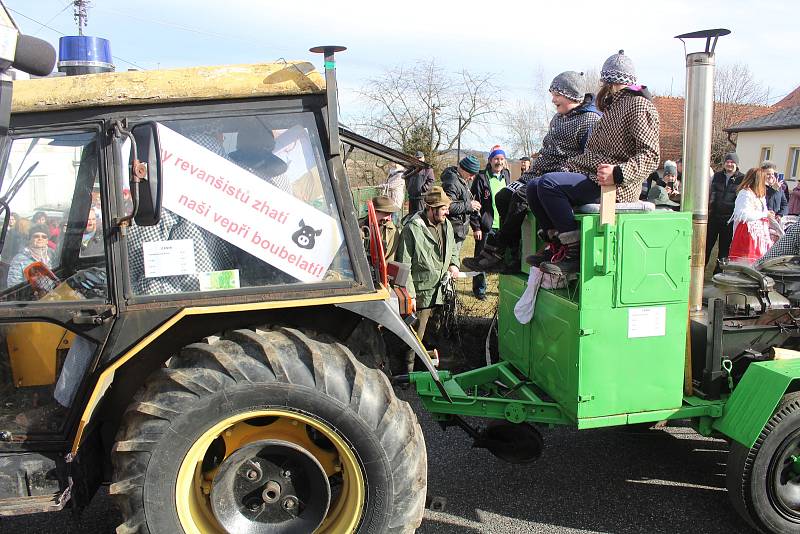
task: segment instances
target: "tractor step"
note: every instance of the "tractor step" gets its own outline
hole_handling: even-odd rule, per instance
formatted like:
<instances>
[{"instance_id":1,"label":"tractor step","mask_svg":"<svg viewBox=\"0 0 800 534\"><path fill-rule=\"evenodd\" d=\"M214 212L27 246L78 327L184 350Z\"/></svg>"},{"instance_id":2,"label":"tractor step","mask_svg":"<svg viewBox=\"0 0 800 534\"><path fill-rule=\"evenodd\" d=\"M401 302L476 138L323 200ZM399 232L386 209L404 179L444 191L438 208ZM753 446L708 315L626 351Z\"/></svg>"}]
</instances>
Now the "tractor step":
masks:
<instances>
[{"instance_id":1,"label":"tractor step","mask_svg":"<svg viewBox=\"0 0 800 534\"><path fill-rule=\"evenodd\" d=\"M16 498L0 499L0 517L7 516L14 516L46 512L53 512L62 510L70 499L70 493L69 488L67 490L48 495L32 496Z\"/></svg>"}]
</instances>

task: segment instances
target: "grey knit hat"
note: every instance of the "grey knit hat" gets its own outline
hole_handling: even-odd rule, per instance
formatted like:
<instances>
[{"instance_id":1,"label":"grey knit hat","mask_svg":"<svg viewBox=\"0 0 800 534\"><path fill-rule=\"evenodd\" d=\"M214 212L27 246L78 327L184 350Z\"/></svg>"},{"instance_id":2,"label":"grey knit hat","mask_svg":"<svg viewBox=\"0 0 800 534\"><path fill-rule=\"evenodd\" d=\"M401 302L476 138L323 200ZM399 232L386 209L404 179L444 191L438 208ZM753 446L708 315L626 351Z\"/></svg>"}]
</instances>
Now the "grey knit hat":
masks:
<instances>
[{"instance_id":1,"label":"grey knit hat","mask_svg":"<svg viewBox=\"0 0 800 534\"><path fill-rule=\"evenodd\" d=\"M738 168L739 164L739 159L738 155L734 152L731 152L724 155L723 162L730 160L734 162L737 166Z\"/></svg>"},{"instance_id":2,"label":"grey knit hat","mask_svg":"<svg viewBox=\"0 0 800 534\"><path fill-rule=\"evenodd\" d=\"M677 176L677 165L674 161L666 160L663 165L664 171L664 175Z\"/></svg>"},{"instance_id":3,"label":"grey knit hat","mask_svg":"<svg viewBox=\"0 0 800 534\"><path fill-rule=\"evenodd\" d=\"M619 53L611 56L605 61L602 67L600 75L600 79L604 82L615 84L622 84L629 85L636 84L637 80L634 66L632 61L628 56L624 55L624 50L619 50Z\"/></svg>"},{"instance_id":4,"label":"grey knit hat","mask_svg":"<svg viewBox=\"0 0 800 534\"><path fill-rule=\"evenodd\" d=\"M573 101L579 102L583 100L584 96L584 85L583 72L569 71L565 71L556 76L552 81L549 91L559 94Z\"/></svg>"}]
</instances>

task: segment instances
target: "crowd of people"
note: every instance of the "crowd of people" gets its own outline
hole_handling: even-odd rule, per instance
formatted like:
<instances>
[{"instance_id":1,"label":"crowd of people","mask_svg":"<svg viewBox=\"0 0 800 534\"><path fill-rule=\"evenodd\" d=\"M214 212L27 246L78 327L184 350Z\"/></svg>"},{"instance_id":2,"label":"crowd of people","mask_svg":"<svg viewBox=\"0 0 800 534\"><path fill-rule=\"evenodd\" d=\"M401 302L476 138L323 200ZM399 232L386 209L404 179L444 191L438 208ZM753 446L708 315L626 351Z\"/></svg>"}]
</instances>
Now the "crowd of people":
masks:
<instances>
[{"instance_id":1,"label":"crowd of people","mask_svg":"<svg viewBox=\"0 0 800 534\"><path fill-rule=\"evenodd\" d=\"M573 210L575 206L599 202L601 186L615 186L616 202L651 202L658 209L679 210L682 192L682 159L664 161L659 171L659 117L647 87L639 83L632 60L621 50L603 63L597 94L584 91L583 73L565 70L553 79L549 89L556 110L539 153L520 159L521 177L511 182L505 151L498 145L491 148L484 166L475 156L468 155L440 174L441 187L435 186L430 168L406 175L401 167L391 169L384 196L374 199L380 220L394 237L382 236L386 243L398 242L394 259L411 267L409 289L419 314L418 335L423 336L432 311L441 305L442 278L459 274L460 263L475 274L472 287L475 298L486 299L485 272L519 272L521 228L529 210L536 216L538 236L547 246L525 259L529 264L554 274L568 274L580 270L580 234ZM713 247L718 244L718 267L728 261L753 263L778 253L800 254L800 225L792 226L784 233L780 220L788 214L800 214L800 185L790 195L784 182L778 180L773 162L766 161L743 175L736 153L728 153L719 172L709 170L710 190L706 262L712 257ZM402 229L392 224L392 216L402 209L402 188L408 190L409 212ZM475 255L460 262L460 249L470 232L475 240Z\"/></svg>"}]
</instances>

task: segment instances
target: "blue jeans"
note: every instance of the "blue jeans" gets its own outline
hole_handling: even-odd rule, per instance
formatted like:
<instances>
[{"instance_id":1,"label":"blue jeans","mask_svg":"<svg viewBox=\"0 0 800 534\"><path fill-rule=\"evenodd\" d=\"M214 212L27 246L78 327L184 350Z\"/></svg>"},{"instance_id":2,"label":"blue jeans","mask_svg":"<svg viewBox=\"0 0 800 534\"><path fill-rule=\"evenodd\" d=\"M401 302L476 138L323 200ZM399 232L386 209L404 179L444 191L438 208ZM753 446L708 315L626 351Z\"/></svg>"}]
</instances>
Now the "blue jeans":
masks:
<instances>
[{"instance_id":1,"label":"blue jeans","mask_svg":"<svg viewBox=\"0 0 800 534\"><path fill-rule=\"evenodd\" d=\"M529 182L527 188L527 199L531 210L536 217L538 227L544 231L554 229L561 233L573 231L579 227L574 218L573 206L598 202L600 195L600 186L583 174L566 172L546 173L539 178Z\"/></svg>"}]
</instances>

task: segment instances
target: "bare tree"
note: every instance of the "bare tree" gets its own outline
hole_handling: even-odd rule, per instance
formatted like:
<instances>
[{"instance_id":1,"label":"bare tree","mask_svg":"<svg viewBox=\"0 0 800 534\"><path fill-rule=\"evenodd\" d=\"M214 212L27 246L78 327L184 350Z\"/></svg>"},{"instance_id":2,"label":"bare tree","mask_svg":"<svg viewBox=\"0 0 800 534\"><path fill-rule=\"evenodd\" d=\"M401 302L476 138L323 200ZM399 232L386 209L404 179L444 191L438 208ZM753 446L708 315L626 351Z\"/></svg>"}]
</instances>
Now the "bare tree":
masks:
<instances>
[{"instance_id":1,"label":"bare tree","mask_svg":"<svg viewBox=\"0 0 800 534\"><path fill-rule=\"evenodd\" d=\"M542 67L538 66L534 71L529 97L523 100L517 100L510 109L502 114L508 135L504 141L513 155L520 157L525 155L529 156L540 149L542 141L549 128L549 122L554 112L549 91L549 81L546 81Z\"/></svg>"},{"instance_id":2,"label":"bare tree","mask_svg":"<svg viewBox=\"0 0 800 534\"><path fill-rule=\"evenodd\" d=\"M768 90L761 82L756 79L746 64L740 63L718 66L716 70L714 84L714 107L712 137L711 157L714 164L720 164L724 154L734 148L723 129L738 123L768 113Z\"/></svg>"},{"instance_id":3,"label":"bare tree","mask_svg":"<svg viewBox=\"0 0 800 534\"><path fill-rule=\"evenodd\" d=\"M548 130L548 124L544 107L530 101L517 100L511 109L504 114L504 121L508 134L505 142L513 155L520 156L533 154L541 147L542 141Z\"/></svg>"},{"instance_id":4,"label":"bare tree","mask_svg":"<svg viewBox=\"0 0 800 534\"><path fill-rule=\"evenodd\" d=\"M369 104L370 114L358 123L370 135L391 146L396 146L408 154L420 149L436 168L442 153L455 147L460 135L476 126L488 124L494 117L502 101L502 93L499 87L493 83L491 73L477 74L465 70L452 74L447 72L433 60L417 62L413 67L398 66L367 82L360 91L360 95Z\"/></svg>"}]
</instances>

